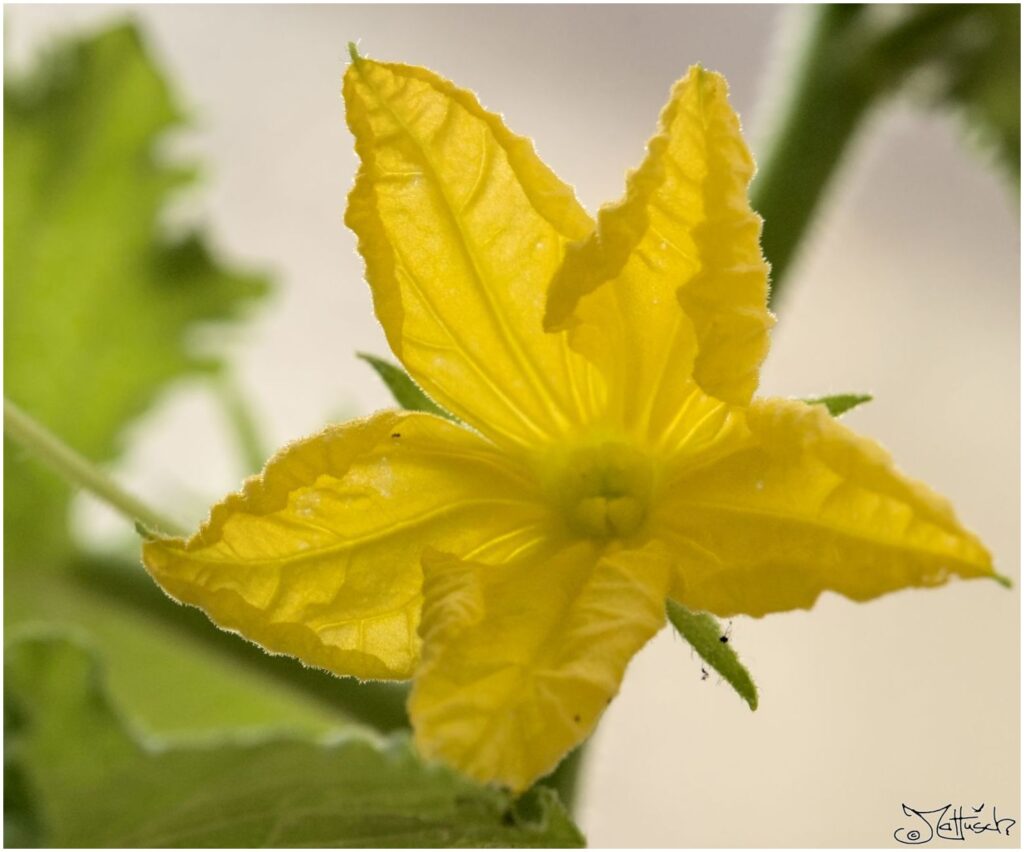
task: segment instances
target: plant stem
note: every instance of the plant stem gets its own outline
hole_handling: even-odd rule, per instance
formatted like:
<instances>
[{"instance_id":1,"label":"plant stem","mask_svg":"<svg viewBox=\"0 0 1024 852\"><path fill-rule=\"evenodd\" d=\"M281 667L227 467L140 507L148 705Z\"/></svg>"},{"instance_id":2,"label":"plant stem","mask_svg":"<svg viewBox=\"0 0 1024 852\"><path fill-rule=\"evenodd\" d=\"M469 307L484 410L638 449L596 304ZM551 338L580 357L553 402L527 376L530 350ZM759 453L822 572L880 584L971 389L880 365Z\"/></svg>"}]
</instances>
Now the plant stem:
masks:
<instances>
[{"instance_id":1,"label":"plant stem","mask_svg":"<svg viewBox=\"0 0 1024 852\"><path fill-rule=\"evenodd\" d=\"M409 727L404 705L407 689L404 684L360 683L353 679L333 678L313 669L307 669L281 657L273 657L225 632L210 629L209 621L196 610L185 607L169 607L165 596L132 565L108 558L97 560L82 557L69 566L69 578L82 582L82 592L101 596L112 604L119 602L133 612L147 612L152 618L203 642L216 651L260 670L319 702L385 732ZM89 461L72 449L12 402L4 398L4 435L29 451L67 480L86 489L128 518L148 528L175 535L184 535L185 531L121 488Z\"/></svg>"},{"instance_id":2,"label":"plant stem","mask_svg":"<svg viewBox=\"0 0 1024 852\"><path fill-rule=\"evenodd\" d=\"M269 457L261 438L260 431L250 405L244 396L234 375L225 368L214 377L216 394L222 405L227 419L233 430L238 443L239 452L247 473L255 473L260 471Z\"/></svg>"},{"instance_id":3,"label":"plant stem","mask_svg":"<svg viewBox=\"0 0 1024 852\"><path fill-rule=\"evenodd\" d=\"M813 16L791 86L788 101L784 104L778 129L772 136L751 190L752 205L764 219L762 249L772 268L772 304L778 300L797 249L837 168L855 135L856 130L872 101L874 92L856 73L856 63L846 42L854 22L861 10L855 6L818 6L810 12Z\"/></svg>"},{"instance_id":4,"label":"plant stem","mask_svg":"<svg viewBox=\"0 0 1024 852\"><path fill-rule=\"evenodd\" d=\"M978 7L963 4L923 5L900 8L903 13L893 24L878 20L879 8L848 4L806 7L810 21L775 132L770 136L767 147L760 159L761 167L751 189L752 205L765 220L761 246L772 267L771 305L777 304L799 247L837 171L869 112L887 96L899 90L913 71L948 54L948 39Z\"/></svg>"},{"instance_id":5,"label":"plant stem","mask_svg":"<svg viewBox=\"0 0 1024 852\"><path fill-rule=\"evenodd\" d=\"M168 520L123 489L95 466L5 397L4 402L4 434L25 448L67 480L87 490L131 520L136 521L148 528L172 535L184 535L185 531L176 524Z\"/></svg>"},{"instance_id":6,"label":"plant stem","mask_svg":"<svg viewBox=\"0 0 1024 852\"><path fill-rule=\"evenodd\" d=\"M80 590L80 594L94 596L112 609L121 609L134 615L142 614L155 625L177 634L175 641L200 643L206 651L236 666L251 669L281 684L301 696L335 712L347 719L358 721L385 733L408 729L409 723L405 708L408 684L392 682L361 682L353 678L336 677L318 669L305 667L288 657L267 654L255 644L239 641L237 635L213 628L205 615L198 609L187 606L169 606L167 597L139 568L138 563L108 556L100 558L77 554L68 565L64 580Z\"/></svg>"}]
</instances>

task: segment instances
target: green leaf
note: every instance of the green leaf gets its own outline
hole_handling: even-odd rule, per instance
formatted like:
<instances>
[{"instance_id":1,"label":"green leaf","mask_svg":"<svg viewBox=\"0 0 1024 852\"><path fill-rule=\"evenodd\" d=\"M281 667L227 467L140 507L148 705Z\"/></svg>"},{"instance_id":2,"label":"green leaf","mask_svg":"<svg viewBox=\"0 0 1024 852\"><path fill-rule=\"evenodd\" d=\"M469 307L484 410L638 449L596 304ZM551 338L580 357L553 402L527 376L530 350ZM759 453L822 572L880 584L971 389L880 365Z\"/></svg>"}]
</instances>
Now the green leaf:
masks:
<instances>
[{"instance_id":1,"label":"green leaf","mask_svg":"<svg viewBox=\"0 0 1024 852\"><path fill-rule=\"evenodd\" d=\"M214 629L204 614L194 608L173 605L134 560L80 556L66 564L60 574L43 570L32 576L23 571L6 579L4 623L8 631L38 627L41 618L88 636L91 645L102 653L113 698L132 717L156 732L208 736L226 728L257 730L273 723L298 730L318 731L355 721L385 732L409 727L404 707L407 684L390 682L365 682L333 676L283 656L269 655L253 643L239 642L237 635Z\"/></svg>"},{"instance_id":2,"label":"green leaf","mask_svg":"<svg viewBox=\"0 0 1024 852\"><path fill-rule=\"evenodd\" d=\"M334 701L333 692L344 692L349 682L295 664L292 660L266 655L261 649L214 629L200 612L173 605L135 562L108 557L78 557L61 566L61 570L15 571L5 575L4 618L6 635L58 625L86 638L101 653L108 670L108 684L119 706L149 729L162 733L210 736L228 728L250 732L277 724L297 730L319 731L348 722L342 694ZM323 682L323 695L314 695L313 682Z\"/></svg>"},{"instance_id":3,"label":"green leaf","mask_svg":"<svg viewBox=\"0 0 1024 852\"><path fill-rule=\"evenodd\" d=\"M873 396L866 394L838 394L821 397L804 399L803 402L812 405L824 405L832 417L837 417L858 406L873 400Z\"/></svg>"},{"instance_id":4,"label":"green leaf","mask_svg":"<svg viewBox=\"0 0 1024 852\"><path fill-rule=\"evenodd\" d=\"M550 790L539 789L526 802L516 803L497 789L479 787L440 767L425 767L417 761L406 738L371 739L351 736L317 740L278 736L220 745L189 745L143 741L120 718L104 690L95 659L78 644L53 637L32 637L9 645L5 655L5 716L16 713L23 722L13 736L14 760L42 804L44 841L53 846L133 847L378 846L403 847L473 846L580 846L584 840Z\"/></svg>"},{"instance_id":5,"label":"green leaf","mask_svg":"<svg viewBox=\"0 0 1024 852\"><path fill-rule=\"evenodd\" d=\"M395 400L401 407L407 410L427 412L455 421L455 417L432 401L402 368L383 359L366 353L356 353L358 357L370 365L387 386Z\"/></svg>"},{"instance_id":6,"label":"green leaf","mask_svg":"<svg viewBox=\"0 0 1024 852\"><path fill-rule=\"evenodd\" d=\"M122 431L172 380L206 373L218 361L192 344L208 322L234 318L268 289L265 280L224 267L197 234L170 237L160 225L175 190L191 181L191 175L164 162L158 148L182 122L181 110L135 28L121 26L56 46L27 77L6 76L4 107L4 227L5 393L91 461L109 461L119 452ZM82 631L105 653L117 697L138 718L157 729L206 732L230 726L252 730L274 721L310 731L340 720L336 702L304 697L305 686L273 681L202 639L215 633L201 617L183 628L152 614L177 610L148 580L136 558L125 566L116 559L95 559L102 570L83 572L66 525L70 486L5 439L4 494L5 537L4 598L5 627L51 622ZM111 582L104 582L122 570L135 584ZM295 667L298 672L331 684L329 676Z\"/></svg>"},{"instance_id":7,"label":"green leaf","mask_svg":"<svg viewBox=\"0 0 1024 852\"><path fill-rule=\"evenodd\" d=\"M182 126L182 112L134 27L126 25L56 46L25 78L6 75L4 95L4 378L6 395L86 457L102 463L115 457L125 425L147 409L170 380L214 368L218 359L191 344L204 322L232 319L268 289L265 279L224 266L197 232L171 236L161 224L174 191L193 181L193 173L166 162L159 149L169 131ZM70 548L65 519L71 489L7 442L5 457L5 555L14 558L59 556Z\"/></svg>"},{"instance_id":8,"label":"green leaf","mask_svg":"<svg viewBox=\"0 0 1024 852\"><path fill-rule=\"evenodd\" d=\"M682 637L691 644L698 654L724 678L748 704L751 710L756 710L758 703L757 689L749 673L740 661L731 644L723 640L726 635L718 621L707 613L693 612L670 599L667 603L667 613L669 620Z\"/></svg>"},{"instance_id":9,"label":"green leaf","mask_svg":"<svg viewBox=\"0 0 1024 852\"><path fill-rule=\"evenodd\" d=\"M17 744L19 735L23 732L25 721L16 704L4 709L4 773L3 777L4 845L8 848L20 848L39 847L44 845L43 829L36 801L33 796L18 756Z\"/></svg>"}]
</instances>

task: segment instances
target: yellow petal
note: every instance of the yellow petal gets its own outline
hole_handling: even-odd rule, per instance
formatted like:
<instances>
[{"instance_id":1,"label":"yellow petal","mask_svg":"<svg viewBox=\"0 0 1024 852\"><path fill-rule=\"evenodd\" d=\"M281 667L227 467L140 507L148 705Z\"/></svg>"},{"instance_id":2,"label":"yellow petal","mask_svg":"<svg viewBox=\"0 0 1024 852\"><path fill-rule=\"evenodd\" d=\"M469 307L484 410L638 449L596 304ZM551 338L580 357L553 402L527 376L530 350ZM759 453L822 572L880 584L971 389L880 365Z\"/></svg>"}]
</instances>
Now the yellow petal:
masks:
<instances>
[{"instance_id":1,"label":"yellow petal","mask_svg":"<svg viewBox=\"0 0 1024 852\"><path fill-rule=\"evenodd\" d=\"M343 80L347 114L361 164L345 220L358 236L377 313L393 351L416 381L444 407L498 441L526 446L576 426L599 389L588 387L590 366L569 349L564 335L546 335L542 328L544 294L569 240L581 239L593 226L571 192L538 159L529 140L512 135L498 117L483 110L474 96L424 69L356 59Z\"/></svg>"},{"instance_id":2,"label":"yellow petal","mask_svg":"<svg viewBox=\"0 0 1024 852\"><path fill-rule=\"evenodd\" d=\"M954 575L964 578L995 577L989 554L976 537L961 526L948 502L923 485L898 473L887 453L874 442L859 436L829 416L825 408L790 400L757 400L745 412L736 410L702 463L699 455L680 473L659 506L653 526L656 535L672 546L680 566L671 595L689 607L725 616L740 613L758 616L771 612L811 606L822 591L832 590L859 602L905 587L940 585Z\"/></svg>"},{"instance_id":3,"label":"yellow petal","mask_svg":"<svg viewBox=\"0 0 1024 852\"><path fill-rule=\"evenodd\" d=\"M490 565L464 561L436 552L424 557L423 659L409 702L418 750L426 756L440 759L480 782L498 782L519 792L554 768L564 755L589 734L616 692L629 660L664 623L668 570L666 561L651 549L604 553L595 545L587 542L535 552L510 564Z\"/></svg>"},{"instance_id":4,"label":"yellow petal","mask_svg":"<svg viewBox=\"0 0 1024 852\"><path fill-rule=\"evenodd\" d=\"M767 352L772 318L766 307L767 269L759 248L760 220L750 209L746 191L755 167L740 132L738 118L729 105L724 77L695 66L674 88L642 166L628 177L625 199L600 211L597 229L587 240L571 246L550 290L545 326L551 330L570 329L572 345L600 366L608 379L617 413L634 429L660 438L691 391L687 380L692 377L704 392L729 403L746 405L757 387L759 366Z\"/></svg>"},{"instance_id":5,"label":"yellow petal","mask_svg":"<svg viewBox=\"0 0 1024 852\"><path fill-rule=\"evenodd\" d=\"M530 484L483 439L438 417L419 413L386 412L333 428L287 447L239 492L215 506L207 523L187 542L173 538L144 544L144 562L154 578L174 599L202 608L217 625L238 632L267 649L340 674L368 678L408 678L418 661L420 644L417 632L421 602L421 553L428 544L463 554L503 558L538 537L547 512L535 502Z\"/></svg>"}]
</instances>

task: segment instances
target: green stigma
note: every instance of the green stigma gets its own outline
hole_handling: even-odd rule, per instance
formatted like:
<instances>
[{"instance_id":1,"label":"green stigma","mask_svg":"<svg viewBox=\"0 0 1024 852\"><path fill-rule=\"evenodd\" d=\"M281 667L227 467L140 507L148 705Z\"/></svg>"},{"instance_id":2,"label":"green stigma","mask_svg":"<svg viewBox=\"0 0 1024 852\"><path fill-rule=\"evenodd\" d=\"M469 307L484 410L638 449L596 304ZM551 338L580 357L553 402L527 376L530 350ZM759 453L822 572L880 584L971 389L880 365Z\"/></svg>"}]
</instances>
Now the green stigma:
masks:
<instances>
[{"instance_id":1,"label":"green stigma","mask_svg":"<svg viewBox=\"0 0 1024 852\"><path fill-rule=\"evenodd\" d=\"M647 518L653 483L653 470L649 458L624 443L607 442L574 449L563 456L552 483L555 498L564 512L568 525L578 534L595 538L627 538L638 532Z\"/></svg>"}]
</instances>

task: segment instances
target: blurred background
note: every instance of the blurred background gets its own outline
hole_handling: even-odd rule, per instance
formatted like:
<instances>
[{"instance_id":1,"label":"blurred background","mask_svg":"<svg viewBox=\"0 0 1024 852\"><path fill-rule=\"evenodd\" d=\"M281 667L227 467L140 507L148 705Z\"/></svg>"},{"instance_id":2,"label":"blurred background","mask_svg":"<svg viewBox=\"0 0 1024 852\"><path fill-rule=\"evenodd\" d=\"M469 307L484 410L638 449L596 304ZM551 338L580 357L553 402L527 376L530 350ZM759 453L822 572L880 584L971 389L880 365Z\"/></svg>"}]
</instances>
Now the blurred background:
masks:
<instances>
[{"instance_id":1,"label":"blurred background","mask_svg":"<svg viewBox=\"0 0 1024 852\"><path fill-rule=\"evenodd\" d=\"M169 154L202 164L202 186L175 200L171 223L202 223L219 253L242 268L270 275L275 287L246 323L216 332L241 395L250 401L263 443L271 449L334 421L392 405L388 391L354 352L388 353L342 212L357 167L339 93L350 39L372 57L428 66L479 94L515 131L535 138L539 153L592 211L621 195L625 170L638 164L672 82L696 61L725 74L756 157L764 141L799 14L782 6L192 6L6 6L5 64L23 71L59 36L133 17L186 109L192 125L169 141ZM1020 648L1018 591L980 581L894 594L863 607L827 594L812 611L733 621L731 639L761 689L761 705L753 715L725 683L700 678L700 660L668 629L636 658L588 753L578 818L593 846L893 846L893 831L905 823L901 803L924 810L952 803L997 805L1001 816L1020 817ZM891 449L901 468L951 498L963 521L994 551L998 570L1019 582L1020 252L1017 188L972 142L959 116L900 97L875 112L854 143L788 277L761 393L799 396L869 391L876 399L846 416L848 424ZM122 655L110 664L115 694L142 729L193 736L228 727L288 726L315 729L329 721L325 710L285 685L268 686L229 656L186 640L127 611L95 628ZM191 527L249 472L209 382L175 382L126 434L113 474L129 488ZM84 495L73 505L73 527L87 551L132 553L134 534L119 517ZM1020 845L1015 834L971 839L973 845ZM103 375L81 376L102 390Z\"/></svg>"}]
</instances>

